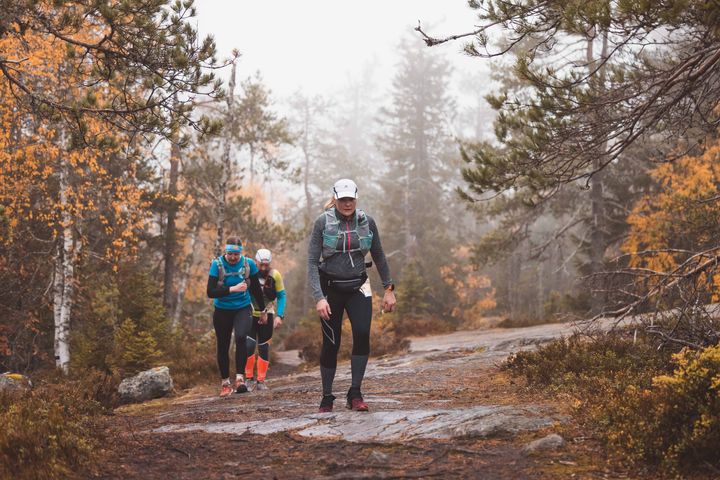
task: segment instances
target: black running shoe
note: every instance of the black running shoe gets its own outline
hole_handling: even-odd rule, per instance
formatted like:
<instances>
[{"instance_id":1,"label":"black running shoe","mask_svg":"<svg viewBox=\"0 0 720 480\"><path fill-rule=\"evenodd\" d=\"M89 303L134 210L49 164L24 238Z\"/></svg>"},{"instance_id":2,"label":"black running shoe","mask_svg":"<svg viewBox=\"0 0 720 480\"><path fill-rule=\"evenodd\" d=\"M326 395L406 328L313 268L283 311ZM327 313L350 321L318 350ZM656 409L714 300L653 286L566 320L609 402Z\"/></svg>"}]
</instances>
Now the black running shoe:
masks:
<instances>
[{"instance_id":1,"label":"black running shoe","mask_svg":"<svg viewBox=\"0 0 720 480\"><path fill-rule=\"evenodd\" d=\"M334 395L331 394L327 395L323 395L320 405L319 409L319 413L328 413L333 411L333 403L336 398Z\"/></svg>"},{"instance_id":2,"label":"black running shoe","mask_svg":"<svg viewBox=\"0 0 720 480\"><path fill-rule=\"evenodd\" d=\"M235 393L239 394L246 393L249 391L247 386L245 382L241 379L237 379L235 383Z\"/></svg>"},{"instance_id":3,"label":"black running shoe","mask_svg":"<svg viewBox=\"0 0 720 480\"><path fill-rule=\"evenodd\" d=\"M359 388L351 387L348 392L347 397L347 401L346 408L356 411L368 411L369 409L368 405L364 401L361 393Z\"/></svg>"}]
</instances>

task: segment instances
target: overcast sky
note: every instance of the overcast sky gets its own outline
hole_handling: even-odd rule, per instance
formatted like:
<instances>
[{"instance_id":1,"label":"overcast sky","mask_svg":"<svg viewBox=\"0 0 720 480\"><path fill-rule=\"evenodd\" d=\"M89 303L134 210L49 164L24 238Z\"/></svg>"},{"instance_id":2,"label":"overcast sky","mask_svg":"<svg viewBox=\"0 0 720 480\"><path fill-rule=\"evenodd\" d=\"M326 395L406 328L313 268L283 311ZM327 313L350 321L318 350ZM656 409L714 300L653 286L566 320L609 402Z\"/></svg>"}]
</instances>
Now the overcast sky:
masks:
<instances>
[{"instance_id":1,"label":"overcast sky","mask_svg":"<svg viewBox=\"0 0 720 480\"><path fill-rule=\"evenodd\" d=\"M227 58L235 47L242 53L239 69L240 78L246 77L258 70L277 97L287 97L300 88L308 93L330 93L342 88L351 76L358 75L364 65L371 61L376 67L375 80L385 90L390 84L397 59L394 52L401 38L412 32L419 19L427 30L438 36L471 31L475 22L475 13L467 7L466 0L265 0L196 0L198 28L202 35L212 34L216 40L219 59ZM442 49L457 71L470 72L487 68L482 60L468 58L461 53L462 41L433 48Z\"/></svg>"}]
</instances>

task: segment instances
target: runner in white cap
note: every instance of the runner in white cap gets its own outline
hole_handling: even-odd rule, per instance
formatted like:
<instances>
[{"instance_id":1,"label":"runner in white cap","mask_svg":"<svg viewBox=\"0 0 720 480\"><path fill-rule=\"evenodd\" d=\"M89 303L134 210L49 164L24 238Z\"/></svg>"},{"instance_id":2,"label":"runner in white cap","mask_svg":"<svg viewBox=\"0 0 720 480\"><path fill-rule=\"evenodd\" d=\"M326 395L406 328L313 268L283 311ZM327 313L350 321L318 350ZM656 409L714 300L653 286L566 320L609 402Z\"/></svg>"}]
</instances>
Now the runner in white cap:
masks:
<instances>
[{"instance_id":1,"label":"runner in white cap","mask_svg":"<svg viewBox=\"0 0 720 480\"><path fill-rule=\"evenodd\" d=\"M246 385L249 390L267 390L268 388L265 382L269 366L269 354L271 341L274 329L282 326L286 301L286 294L283 282L282 276L278 270L271 267L272 257L270 250L262 248L257 251L255 258L259 271L258 276L266 306L267 318L265 322L261 320L259 307L254 311L252 328L246 340L247 352L248 356L245 371ZM257 365L257 376L255 376L255 369Z\"/></svg>"},{"instance_id":2,"label":"runner in white cap","mask_svg":"<svg viewBox=\"0 0 720 480\"><path fill-rule=\"evenodd\" d=\"M333 196L324 213L315 220L309 243L308 266L308 279L321 321L323 341L320 359L323 395L320 406L320 412L330 412L333 408L332 386L336 370L337 356L340 345L343 315L346 310L352 326L353 346L351 361L352 383L347 395L347 407L356 411L368 411L368 406L362 398L361 387L369 354L369 339L372 311L372 296L366 270L365 257L369 251L379 272L385 291L383 299L383 309L389 312L395 308L394 286L383 250L375 221L361 210L357 209L358 187L351 179L340 179L333 185Z\"/></svg>"}]
</instances>

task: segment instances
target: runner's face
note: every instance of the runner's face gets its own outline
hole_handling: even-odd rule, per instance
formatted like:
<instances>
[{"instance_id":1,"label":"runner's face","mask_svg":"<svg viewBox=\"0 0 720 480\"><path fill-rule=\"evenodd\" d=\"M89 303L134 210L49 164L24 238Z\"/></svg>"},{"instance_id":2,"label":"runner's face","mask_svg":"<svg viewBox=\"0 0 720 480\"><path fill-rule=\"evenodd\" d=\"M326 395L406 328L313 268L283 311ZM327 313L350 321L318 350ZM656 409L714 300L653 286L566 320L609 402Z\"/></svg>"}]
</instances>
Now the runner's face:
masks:
<instances>
[{"instance_id":1,"label":"runner's face","mask_svg":"<svg viewBox=\"0 0 720 480\"><path fill-rule=\"evenodd\" d=\"M260 262L258 266L260 273L264 276L265 276L269 273L270 269L270 262Z\"/></svg>"},{"instance_id":2,"label":"runner's face","mask_svg":"<svg viewBox=\"0 0 720 480\"><path fill-rule=\"evenodd\" d=\"M241 255L241 253L237 252L226 252L225 254L225 258L229 264L233 265L239 262Z\"/></svg>"},{"instance_id":3,"label":"runner's face","mask_svg":"<svg viewBox=\"0 0 720 480\"><path fill-rule=\"evenodd\" d=\"M348 197L344 197L336 200L337 208L342 215L347 217L353 214L356 208L357 200L356 198Z\"/></svg>"}]
</instances>

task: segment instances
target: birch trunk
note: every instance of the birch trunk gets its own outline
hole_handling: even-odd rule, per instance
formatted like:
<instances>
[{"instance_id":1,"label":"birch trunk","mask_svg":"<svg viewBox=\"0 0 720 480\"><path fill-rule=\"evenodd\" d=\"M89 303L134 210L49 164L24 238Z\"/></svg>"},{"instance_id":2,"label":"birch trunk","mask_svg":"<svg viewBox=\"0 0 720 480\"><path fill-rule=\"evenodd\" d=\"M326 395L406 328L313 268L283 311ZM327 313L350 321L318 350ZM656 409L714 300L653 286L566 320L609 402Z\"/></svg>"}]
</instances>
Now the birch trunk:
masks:
<instances>
[{"instance_id":1,"label":"birch trunk","mask_svg":"<svg viewBox=\"0 0 720 480\"><path fill-rule=\"evenodd\" d=\"M60 367L59 342L59 337L58 333L61 329L60 323L63 294L63 263L62 259L63 255L62 238L60 235L56 240L56 246L55 263L53 285L53 309L54 331L54 355L56 366Z\"/></svg>"},{"instance_id":2,"label":"birch trunk","mask_svg":"<svg viewBox=\"0 0 720 480\"><path fill-rule=\"evenodd\" d=\"M70 358L69 342L74 288L74 272L77 255L72 227L73 220L68 207L67 189L69 188L68 169L67 163L61 157L59 166L60 170L59 191L61 212L61 228L58 240L58 249L56 257L54 303L53 307L55 332L54 345L55 360L56 366L64 372L68 373ZM60 144L63 149L65 143L61 138Z\"/></svg>"}]
</instances>

